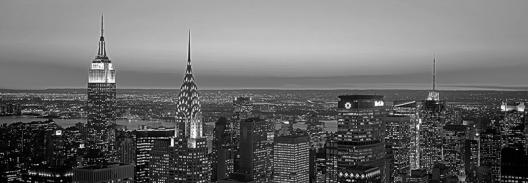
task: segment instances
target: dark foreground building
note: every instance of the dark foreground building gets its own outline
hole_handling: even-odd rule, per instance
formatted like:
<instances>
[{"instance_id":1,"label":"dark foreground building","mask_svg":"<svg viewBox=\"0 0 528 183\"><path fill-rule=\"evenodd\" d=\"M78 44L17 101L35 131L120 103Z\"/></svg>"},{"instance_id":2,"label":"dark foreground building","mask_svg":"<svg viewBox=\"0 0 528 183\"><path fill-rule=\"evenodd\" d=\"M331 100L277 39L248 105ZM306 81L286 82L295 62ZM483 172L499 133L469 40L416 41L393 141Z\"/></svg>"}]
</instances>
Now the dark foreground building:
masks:
<instances>
[{"instance_id":1,"label":"dark foreground building","mask_svg":"<svg viewBox=\"0 0 528 183\"><path fill-rule=\"evenodd\" d=\"M73 178L73 183L106 183L110 182L115 183L130 183L134 182L134 169L133 165L117 164L110 164L106 165L98 165L90 166L79 168L73 170L74 175Z\"/></svg>"}]
</instances>

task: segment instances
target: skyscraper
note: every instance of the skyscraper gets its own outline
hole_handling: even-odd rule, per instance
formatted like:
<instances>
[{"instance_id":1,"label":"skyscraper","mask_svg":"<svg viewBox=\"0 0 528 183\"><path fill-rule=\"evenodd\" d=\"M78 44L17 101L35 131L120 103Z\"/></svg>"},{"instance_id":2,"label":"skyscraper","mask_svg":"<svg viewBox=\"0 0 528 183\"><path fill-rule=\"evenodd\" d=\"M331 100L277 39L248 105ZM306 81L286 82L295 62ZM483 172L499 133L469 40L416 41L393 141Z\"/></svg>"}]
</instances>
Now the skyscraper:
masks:
<instances>
[{"instance_id":1,"label":"skyscraper","mask_svg":"<svg viewBox=\"0 0 528 183\"><path fill-rule=\"evenodd\" d=\"M98 163L108 161L115 161L115 149L113 145L115 141L115 133L113 129L116 118L116 72L110 59L108 58L105 44L103 24L103 17L101 17L101 33L99 41L99 46L97 55L90 65L88 78L87 121L88 134L87 139L87 148L89 149L87 157L88 161L88 164Z\"/></svg>"},{"instance_id":2,"label":"skyscraper","mask_svg":"<svg viewBox=\"0 0 528 183\"><path fill-rule=\"evenodd\" d=\"M222 180L229 177L234 171L234 160L237 146L234 142L234 135L233 125L225 117L221 117L215 124L213 144L212 163L212 181Z\"/></svg>"},{"instance_id":3,"label":"skyscraper","mask_svg":"<svg viewBox=\"0 0 528 183\"><path fill-rule=\"evenodd\" d=\"M203 135L201 107L197 89L192 72L190 44L190 33L189 31L188 56L186 70L185 74L178 98L175 131L174 135L167 144L165 140L161 140L154 142L152 162L153 182L189 182L200 183L209 182L211 177L211 166L208 157L207 139Z\"/></svg>"},{"instance_id":4,"label":"skyscraper","mask_svg":"<svg viewBox=\"0 0 528 183\"><path fill-rule=\"evenodd\" d=\"M292 135L288 136L281 136L276 138L275 140L273 160L274 177L273 181L281 183L305 183L309 181L309 137L301 135Z\"/></svg>"},{"instance_id":5,"label":"skyscraper","mask_svg":"<svg viewBox=\"0 0 528 183\"><path fill-rule=\"evenodd\" d=\"M501 138L500 133L495 130L489 129L479 135L480 139L480 150L481 154L480 157L481 175L484 175L484 177L479 177L479 181L486 182L500 182L501 172Z\"/></svg>"},{"instance_id":6,"label":"skyscraper","mask_svg":"<svg viewBox=\"0 0 528 183\"><path fill-rule=\"evenodd\" d=\"M419 111L420 119L417 127L418 129L419 167L426 169L427 173L432 173L432 169L435 163L440 162L441 156L442 138L437 138L441 136L442 129L445 124L446 113L444 101L440 101L439 93L436 90L436 57L433 61L433 86L426 100L422 104Z\"/></svg>"},{"instance_id":7,"label":"skyscraper","mask_svg":"<svg viewBox=\"0 0 528 183\"><path fill-rule=\"evenodd\" d=\"M387 182L389 177L386 167L387 162L386 158L385 143L383 138L382 119L386 114L384 106L383 96L375 95L347 95L343 96L339 96L338 109L338 127L334 141L329 141L327 145L330 149L327 153L328 158L331 162L327 165L328 170L329 182Z\"/></svg>"},{"instance_id":8,"label":"skyscraper","mask_svg":"<svg viewBox=\"0 0 528 183\"><path fill-rule=\"evenodd\" d=\"M501 111L504 112L504 118L500 122L500 130L502 141L502 147L508 147L518 149L526 152L527 137L525 134L525 125L526 127L525 118L525 105L523 102L517 103L511 103L503 102L501 106Z\"/></svg>"},{"instance_id":9,"label":"skyscraper","mask_svg":"<svg viewBox=\"0 0 528 183\"><path fill-rule=\"evenodd\" d=\"M135 160L135 181L138 183L149 183L152 181L151 176L150 166L152 157L154 157L152 154L152 150L154 146L154 142L157 140L162 140L169 141L174 135L174 129L141 129L133 132L135 139L136 155Z\"/></svg>"},{"instance_id":10,"label":"skyscraper","mask_svg":"<svg viewBox=\"0 0 528 183\"><path fill-rule=\"evenodd\" d=\"M273 158L272 154L274 137L274 127L273 123L259 118L249 118L242 122L240 130L240 144L239 151L240 155L239 168L237 174L245 180L251 180L255 182L270 182L272 178L272 162Z\"/></svg>"},{"instance_id":11,"label":"skyscraper","mask_svg":"<svg viewBox=\"0 0 528 183\"><path fill-rule=\"evenodd\" d=\"M385 134L385 141L387 146L391 147L394 158L394 170L391 176L398 182L402 182L406 176L410 174L410 144L411 138L410 133L411 119L409 116L401 115L393 115L388 116L384 118Z\"/></svg>"}]
</instances>

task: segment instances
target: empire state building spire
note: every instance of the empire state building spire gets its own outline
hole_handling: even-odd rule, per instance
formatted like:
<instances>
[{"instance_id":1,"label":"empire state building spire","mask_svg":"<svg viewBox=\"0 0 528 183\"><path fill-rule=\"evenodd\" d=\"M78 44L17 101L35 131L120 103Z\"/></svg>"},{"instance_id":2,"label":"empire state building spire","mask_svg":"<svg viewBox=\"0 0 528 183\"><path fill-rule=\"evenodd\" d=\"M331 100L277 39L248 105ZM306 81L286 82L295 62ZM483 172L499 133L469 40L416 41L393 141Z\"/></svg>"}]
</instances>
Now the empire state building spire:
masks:
<instances>
[{"instance_id":1,"label":"empire state building spire","mask_svg":"<svg viewBox=\"0 0 528 183\"><path fill-rule=\"evenodd\" d=\"M187 64L184 78L182 84L180 88L180 92L178 96L177 118L180 126L184 126L184 135L193 138L198 138L202 137L201 104L200 106L198 91L194 79L192 72L191 57L191 41L190 32L189 30L188 47Z\"/></svg>"},{"instance_id":2,"label":"empire state building spire","mask_svg":"<svg viewBox=\"0 0 528 183\"><path fill-rule=\"evenodd\" d=\"M104 36L104 15L101 15L101 33L99 43L98 52L97 56L102 58L106 57L106 50Z\"/></svg>"}]
</instances>

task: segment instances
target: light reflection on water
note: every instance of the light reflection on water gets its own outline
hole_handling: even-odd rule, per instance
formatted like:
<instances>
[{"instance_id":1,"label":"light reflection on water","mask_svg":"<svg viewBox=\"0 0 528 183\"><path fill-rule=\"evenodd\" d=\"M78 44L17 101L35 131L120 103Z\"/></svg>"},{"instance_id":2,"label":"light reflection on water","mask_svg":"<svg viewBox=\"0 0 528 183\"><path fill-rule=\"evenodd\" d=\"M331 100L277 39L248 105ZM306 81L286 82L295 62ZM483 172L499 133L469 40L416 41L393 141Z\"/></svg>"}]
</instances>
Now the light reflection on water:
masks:
<instances>
[{"instance_id":1,"label":"light reflection on water","mask_svg":"<svg viewBox=\"0 0 528 183\"><path fill-rule=\"evenodd\" d=\"M174 126L174 123L167 122L163 121L158 121L136 120L132 120L120 119L116 121L117 124L125 127L130 130L138 129L139 127L143 125L156 128L162 126L166 127L170 127ZM45 121L45 118L38 118L31 116L9 116L5 117L0 117L0 124L9 124L13 123L20 122L26 123L34 121ZM73 126L77 123L86 123L86 119L52 119L55 123L64 128L68 127Z\"/></svg>"},{"instance_id":2,"label":"light reflection on water","mask_svg":"<svg viewBox=\"0 0 528 183\"><path fill-rule=\"evenodd\" d=\"M138 129L139 127L144 125L153 128L162 127L160 126L167 127L173 127L174 123L162 121L133 120L120 119L116 120L117 124L125 127L130 130ZM20 122L26 123L34 121L45 121L45 118L38 118L31 116L9 116L5 117L0 117L0 124L9 124L13 123ZM68 127L73 126L77 123L81 122L82 123L86 123L86 119L52 119L55 123L64 128ZM337 120L320 120L325 123L326 131L331 132L337 132ZM296 123L292 126L295 128L306 129L306 124L302 123ZM206 125L215 125L213 123Z\"/></svg>"}]
</instances>

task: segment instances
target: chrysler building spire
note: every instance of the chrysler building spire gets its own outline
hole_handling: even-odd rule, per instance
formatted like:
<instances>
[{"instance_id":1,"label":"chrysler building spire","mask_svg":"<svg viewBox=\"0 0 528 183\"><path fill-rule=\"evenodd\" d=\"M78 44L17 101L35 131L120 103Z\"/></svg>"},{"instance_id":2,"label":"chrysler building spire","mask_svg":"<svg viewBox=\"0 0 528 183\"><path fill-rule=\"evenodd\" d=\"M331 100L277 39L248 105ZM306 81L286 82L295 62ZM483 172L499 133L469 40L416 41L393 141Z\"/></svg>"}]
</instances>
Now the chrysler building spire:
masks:
<instances>
[{"instance_id":1,"label":"chrysler building spire","mask_svg":"<svg viewBox=\"0 0 528 183\"><path fill-rule=\"evenodd\" d=\"M199 101L199 97L197 89L192 72L191 57L191 41L190 32L189 30L188 47L188 53L186 70L183 82L180 88L180 92L178 96L177 118L179 123L180 123L180 127L184 126L184 132L183 130L185 136L193 139L202 137L202 131L201 106Z\"/></svg>"}]
</instances>

